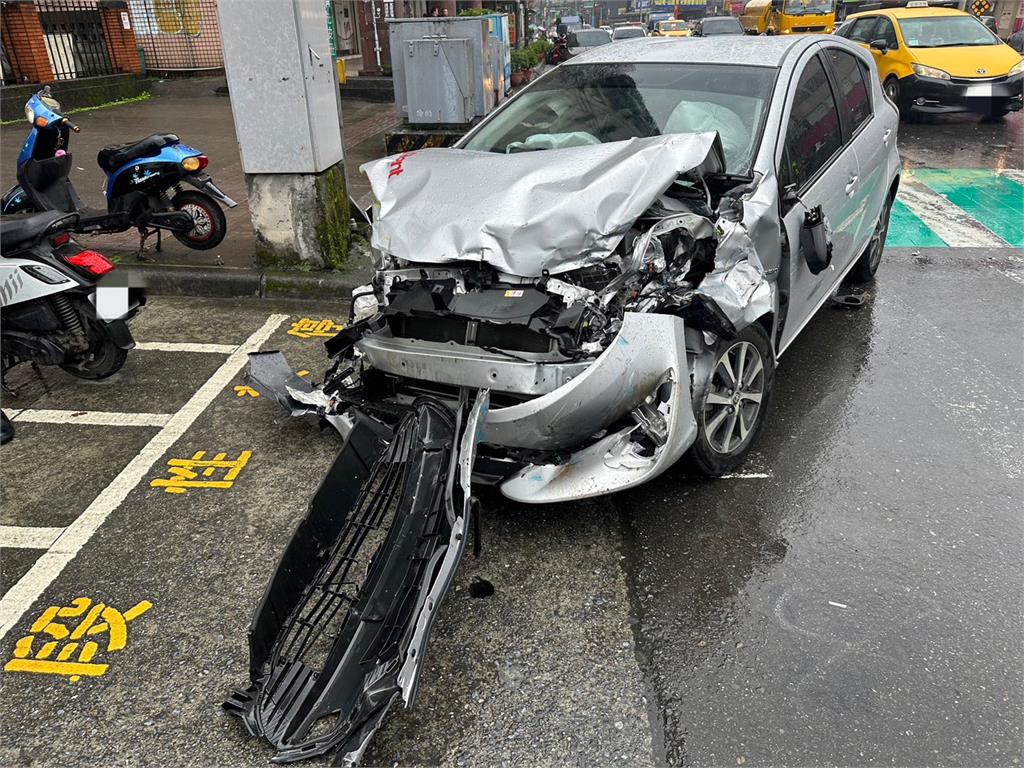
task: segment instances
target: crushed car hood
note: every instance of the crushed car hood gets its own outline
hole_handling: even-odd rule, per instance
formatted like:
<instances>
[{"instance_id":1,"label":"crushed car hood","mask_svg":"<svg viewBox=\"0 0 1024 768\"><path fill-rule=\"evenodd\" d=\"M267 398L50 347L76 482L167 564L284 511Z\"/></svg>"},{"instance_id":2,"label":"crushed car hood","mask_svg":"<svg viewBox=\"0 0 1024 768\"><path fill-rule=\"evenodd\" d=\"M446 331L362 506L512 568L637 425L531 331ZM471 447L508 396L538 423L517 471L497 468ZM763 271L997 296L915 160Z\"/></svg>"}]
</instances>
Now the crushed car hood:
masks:
<instances>
[{"instance_id":1,"label":"crushed car hood","mask_svg":"<svg viewBox=\"0 0 1024 768\"><path fill-rule=\"evenodd\" d=\"M678 134L562 149L502 154L454 149L425 149L366 163L360 168L368 177L376 200L372 246L390 255L418 263L484 262L509 275L538 278L545 270L554 275L598 263L610 255L631 226L676 179L686 173L697 177L725 170L717 132L695 134Z\"/></svg>"}]
</instances>

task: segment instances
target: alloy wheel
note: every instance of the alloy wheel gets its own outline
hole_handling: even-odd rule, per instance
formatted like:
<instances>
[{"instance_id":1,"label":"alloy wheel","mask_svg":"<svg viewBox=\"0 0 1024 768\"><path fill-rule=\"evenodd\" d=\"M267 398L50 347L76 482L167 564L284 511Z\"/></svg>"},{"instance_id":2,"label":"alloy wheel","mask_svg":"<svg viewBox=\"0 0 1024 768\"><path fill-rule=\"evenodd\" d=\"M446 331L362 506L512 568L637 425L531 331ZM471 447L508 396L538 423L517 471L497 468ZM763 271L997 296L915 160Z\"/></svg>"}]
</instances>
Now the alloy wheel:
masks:
<instances>
[{"instance_id":1,"label":"alloy wheel","mask_svg":"<svg viewBox=\"0 0 1024 768\"><path fill-rule=\"evenodd\" d=\"M191 238L199 241L207 239L211 234L213 230L213 225L212 218L207 210L201 206L195 203L187 203L179 209L186 212L192 217L194 224L192 229L186 234Z\"/></svg>"},{"instance_id":2,"label":"alloy wheel","mask_svg":"<svg viewBox=\"0 0 1024 768\"><path fill-rule=\"evenodd\" d=\"M746 445L752 434L760 413L764 391L764 364L761 354L755 345L746 341L739 341L727 348L717 361L704 405L703 415L705 436L710 446L715 452L723 454L734 453Z\"/></svg>"},{"instance_id":3,"label":"alloy wheel","mask_svg":"<svg viewBox=\"0 0 1024 768\"><path fill-rule=\"evenodd\" d=\"M872 274L878 267L880 263L884 247L890 218L891 208L891 204L887 203L877 223L870 242L869 263Z\"/></svg>"}]
</instances>

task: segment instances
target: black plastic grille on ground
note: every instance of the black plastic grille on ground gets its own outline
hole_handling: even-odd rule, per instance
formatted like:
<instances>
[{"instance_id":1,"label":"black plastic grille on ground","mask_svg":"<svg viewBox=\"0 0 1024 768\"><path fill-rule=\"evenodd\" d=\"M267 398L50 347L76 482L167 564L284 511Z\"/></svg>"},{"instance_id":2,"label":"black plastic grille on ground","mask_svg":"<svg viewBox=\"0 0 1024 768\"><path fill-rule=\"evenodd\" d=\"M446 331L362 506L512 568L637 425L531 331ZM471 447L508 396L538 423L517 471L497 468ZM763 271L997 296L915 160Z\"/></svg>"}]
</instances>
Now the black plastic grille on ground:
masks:
<instances>
[{"instance_id":1,"label":"black plastic grille on ground","mask_svg":"<svg viewBox=\"0 0 1024 768\"><path fill-rule=\"evenodd\" d=\"M451 535L446 496L456 434L452 413L438 401L421 398L395 430L386 451L380 452L381 426L361 417L290 543L256 613L250 632L252 685L226 702L224 707L243 718L251 734L264 736L279 749L276 762L287 762L317 755L338 746L342 753L358 753L400 692L398 675L410 646L418 606ZM358 495L350 491L355 480Z\"/></svg>"}]
</instances>

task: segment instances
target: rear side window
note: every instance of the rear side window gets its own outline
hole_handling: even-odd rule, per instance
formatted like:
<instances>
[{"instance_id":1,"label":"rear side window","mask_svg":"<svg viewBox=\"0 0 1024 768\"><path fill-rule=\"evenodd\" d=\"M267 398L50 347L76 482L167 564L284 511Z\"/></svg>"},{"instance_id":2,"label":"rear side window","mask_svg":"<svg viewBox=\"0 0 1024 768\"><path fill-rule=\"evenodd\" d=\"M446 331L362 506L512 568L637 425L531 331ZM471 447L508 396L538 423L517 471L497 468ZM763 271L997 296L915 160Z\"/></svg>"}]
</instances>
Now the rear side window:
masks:
<instances>
[{"instance_id":1,"label":"rear side window","mask_svg":"<svg viewBox=\"0 0 1024 768\"><path fill-rule=\"evenodd\" d=\"M838 91L837 96L841 112L846 115L849 122L849 130L851 134L856 132L858 128L871 118L871 106L867 83L866 68L852 53L836 48L828 48L827 53L836 82Z\"/></svg>"},{"instance_id":2,"label":"rear side window","mask_svg":"<svg viewBox=\"0 0 1024 768\"><path fill-rule=\"evenodd\" d=\"M800 76L787 126L784 161L786 166L780 174L787 183L795 184L798 191L802 191L842 146L839 116L830 84L818 56L813 56Z\"/></svg>"}]
</instances>

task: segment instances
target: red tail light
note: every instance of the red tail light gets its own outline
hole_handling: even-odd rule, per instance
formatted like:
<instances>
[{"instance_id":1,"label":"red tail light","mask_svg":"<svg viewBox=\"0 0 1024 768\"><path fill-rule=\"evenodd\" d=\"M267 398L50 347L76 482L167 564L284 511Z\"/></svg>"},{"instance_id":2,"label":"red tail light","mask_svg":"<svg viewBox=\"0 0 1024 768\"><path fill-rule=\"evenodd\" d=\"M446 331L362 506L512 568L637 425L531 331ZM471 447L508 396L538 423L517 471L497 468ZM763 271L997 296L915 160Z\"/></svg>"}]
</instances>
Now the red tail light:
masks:
<instances>
[{"instance_id":1,"label":"red tail light","mask_svg":"<svg viewBox=\"0 0 1024 768\"><path fill-rule=\"evenodd\" d=\"M204 155L199 155L197 158L199 162L199 171L207 167L209 162L208 157Z\"/></svg>"},{"instance_id":2,"label":"red tail light","mask_svg":"<svg viewBox=\"0 0 1024 768\"><path fill-rule=\"evenodd\" d=\"M64 245L68 243L71 239L69 234L65 232L66 233L61 233L55 236L51 239L51 242L54 247L59 247Z\"/></svg>"},{"instance_id":3,"label":"red tail light","mask_svg":"<svg viewBox=\"0 0 1024 768\"><path fill-rule=\"evenodd\" d=\"M84 250L67 258L68 263L84 270L95 276L100 276L109 272L114 269L114 264L101 254L97 252L89 250Z\"/></svg>"}]
</instances>

